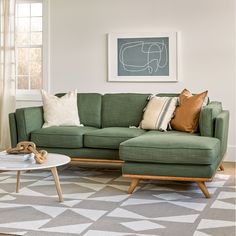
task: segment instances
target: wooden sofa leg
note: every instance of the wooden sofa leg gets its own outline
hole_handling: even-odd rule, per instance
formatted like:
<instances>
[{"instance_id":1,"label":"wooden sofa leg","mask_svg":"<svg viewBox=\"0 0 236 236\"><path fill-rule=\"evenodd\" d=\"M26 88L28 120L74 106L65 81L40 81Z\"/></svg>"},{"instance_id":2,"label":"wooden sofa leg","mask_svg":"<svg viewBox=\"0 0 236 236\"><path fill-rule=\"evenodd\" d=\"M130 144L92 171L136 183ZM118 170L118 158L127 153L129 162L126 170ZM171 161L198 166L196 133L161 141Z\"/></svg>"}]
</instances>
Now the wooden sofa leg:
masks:
<instances>
[{"instance_id":1,"label":"wooden sofa leg","mask_svg":"<svg viewBox=\"0 0 236 236\"><path fill-rule=\"evenodd\" d=\"M198 181L196 182L198 186L201 190L203 194L204 194L206 198L210 198L210 195L207 188L205 184L205 182L202 182Z\"/></svg>"},{"instance_id":2,"label":"wooden sofa leg","mask_svg":"<svg viewBox=\"0 0 236 236\"><path fill-rule=\"evenodd\" d=\"M219 167L221 171L224 171L224 167L222 163Z\"/></svg>"},{"instance_id":3,"label":"wooden sofa leg","mask_svg":"<svg viewBox=\"0 0 236 236\"><path fill-rule=\"evenodd\" d=\"M128 192L130 194L132 194L135 189L139 183L140 179L136 178L132 178L131 183L129 187Z\"/></svg>"}]
</instances>

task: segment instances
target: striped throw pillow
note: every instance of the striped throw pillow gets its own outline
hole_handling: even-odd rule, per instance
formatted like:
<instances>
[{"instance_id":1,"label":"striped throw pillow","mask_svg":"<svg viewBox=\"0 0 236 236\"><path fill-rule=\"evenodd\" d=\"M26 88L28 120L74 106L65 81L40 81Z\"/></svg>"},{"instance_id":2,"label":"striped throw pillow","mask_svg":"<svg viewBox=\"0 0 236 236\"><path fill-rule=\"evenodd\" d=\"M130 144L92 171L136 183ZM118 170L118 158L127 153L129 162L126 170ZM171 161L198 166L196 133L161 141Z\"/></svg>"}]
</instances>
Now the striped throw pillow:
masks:
<instances>
[{"instance_id":1,"label":"striped throw pillow","mask_svg":"<svg viewBox=\"0 0 236 236\"><path fill-rule=\"evenodd\" d=\"M152 96L149 101L146 107L144 112L143 119L140 124L140 128L149 130L153 130L166 131L170 122L170 121L173 116L176 107L178 102L178 98L176 97L160 97Z\"/></svg>"}]
</instances>

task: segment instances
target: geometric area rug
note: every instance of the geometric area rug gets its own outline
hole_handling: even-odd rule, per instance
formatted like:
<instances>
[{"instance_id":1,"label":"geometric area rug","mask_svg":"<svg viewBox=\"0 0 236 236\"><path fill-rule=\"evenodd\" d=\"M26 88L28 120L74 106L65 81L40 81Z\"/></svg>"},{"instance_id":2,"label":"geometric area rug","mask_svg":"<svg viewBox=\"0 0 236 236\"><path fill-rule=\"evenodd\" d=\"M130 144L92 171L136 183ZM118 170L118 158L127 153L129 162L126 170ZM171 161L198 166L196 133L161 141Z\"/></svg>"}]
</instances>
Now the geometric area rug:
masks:
<instances>
[{"instance_id":1,"label":"geometric area rug","mask_svg":"<svg viewBox=\"0 0 236 236\"><path fill-rule=\"evenodd\" d=\"M72 236L76 235L91 236L203 236L234 236L236 228L235 217L236 197L235 178L222 172L217 173L213 181L206 184L211 195L211 199L205 199L195 183L189 183L169 181L143 181L134 193L130 195L126 192L131 181L122 177L120 170L111 170L71 167L71 168L59 171L60 180L64 198L64 203L59 203L51 173L47 171L23 173L21 177L21 188L19 193L15 193L16 172L0 172L0 233L14 235L37 236Z\"/></svg>"}]
</instances>

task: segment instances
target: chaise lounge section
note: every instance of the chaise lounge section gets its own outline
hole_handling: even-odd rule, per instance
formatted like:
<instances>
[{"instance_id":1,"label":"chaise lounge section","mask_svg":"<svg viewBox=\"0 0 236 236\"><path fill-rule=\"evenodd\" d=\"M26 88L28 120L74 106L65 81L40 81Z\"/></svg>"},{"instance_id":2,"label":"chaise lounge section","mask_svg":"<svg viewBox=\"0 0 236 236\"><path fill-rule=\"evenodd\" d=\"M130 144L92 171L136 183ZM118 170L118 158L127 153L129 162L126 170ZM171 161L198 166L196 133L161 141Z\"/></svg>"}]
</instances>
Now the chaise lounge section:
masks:
<instances>
[{"instance_id":1,"label":"chaise lounge section","mask_svg":"<svg viewBox=\"0 0 236 236\"><path fill-rule=\"evenodd\" d=\"M140 179L150 179L184 181L195 181L203 191L206 197L209 197L209 193L205 187L204 182L210 180L214 173L214 172L221 163L220 146L220 139L209 137L203 137L198 135L185 133L180 134L175 131L170 131L166 133L156 133L159 131L151 131L146 134L136 138L123 142L120 146L120 158L125 161L123 167L123 176L132 178L132 184L129 189L129 193L132 193Z\"/></svg>"}]
</instances>

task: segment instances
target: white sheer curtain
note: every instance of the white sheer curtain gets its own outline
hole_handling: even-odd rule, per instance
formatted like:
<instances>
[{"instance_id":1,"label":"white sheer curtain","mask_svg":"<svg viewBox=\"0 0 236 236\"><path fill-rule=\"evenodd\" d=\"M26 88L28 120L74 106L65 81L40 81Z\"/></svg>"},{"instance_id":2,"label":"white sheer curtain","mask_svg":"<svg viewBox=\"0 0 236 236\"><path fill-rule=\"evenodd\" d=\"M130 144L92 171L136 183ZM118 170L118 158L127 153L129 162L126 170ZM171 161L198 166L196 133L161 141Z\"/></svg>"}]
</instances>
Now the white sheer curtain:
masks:
<instances>
[{"instance_id":1,"label":"white sheer curtain","mask_svg":"<svg viewBox=\"0 0 236 236\"><path fill-rule=\"evenodd\" d=\"M14 29L15 23L15 0L0 0L0 4L1 16L0 21L1 33L0 42L1 40L0 57L0 117L0 148L4 149L10 146L10 138L8 118L8 113L15 111L15 45L14 47L15 35Z\"/></svg>"}]
</instances>

